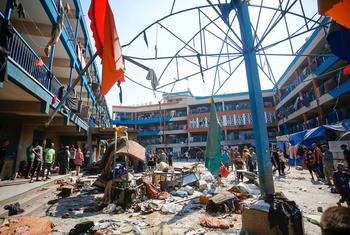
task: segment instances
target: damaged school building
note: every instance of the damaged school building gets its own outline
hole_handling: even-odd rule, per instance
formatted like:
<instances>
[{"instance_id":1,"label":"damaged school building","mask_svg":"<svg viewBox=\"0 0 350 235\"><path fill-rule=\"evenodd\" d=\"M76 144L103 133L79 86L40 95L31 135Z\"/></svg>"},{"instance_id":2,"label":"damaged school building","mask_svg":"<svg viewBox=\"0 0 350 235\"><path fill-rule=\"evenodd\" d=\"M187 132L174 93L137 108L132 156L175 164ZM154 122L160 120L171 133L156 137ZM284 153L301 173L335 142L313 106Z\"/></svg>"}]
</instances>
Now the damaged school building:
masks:
<instances>
[{"instance_id":1,"label":"damaged school building","mask_svg":"<svg viewBox=\"0 0 350 235\"><path fill-rule=\"evenodd\" d=\"M97 66L97 62L93 62L69 98L64 108L60 109L49 127L44 126L49 116L57 106L69 86L92 56L94 47L89 37L89 29L83 16L83 10L80 1L70 0L60 7L60 1L18 1L12 10L10 6L14 1L0 1L1 39L1 48L8 48L8 57L1 51L1 60L7 60L7 65L1 69L0 94L0 140L10 140L9 152L13 153L10 157L13 161L12 175L22 160L26 160L26 148L34 141L41 141L45 139L47 143L53 142L57 150L62 145L78 144L91 154L91 162L95 161L98 156L99 143L94 139L87 139L89 131L95 128L106 128L111 127L110 115L105 98L100 95L101 78ZM92 142L92 148L88 149L87 141ZM6 24L10 20L10 25Z\"/></svg>"},{"instance_id":2,"label":"damaged school building","mask_svg":"<svg viewBox=\"0 0 350 235\"><path fill-rule=\"evenodd\" d=\"M26 158L26 147L34 141L43 141L60 146L75 144L85 147L85 155L90 163L81 176L73 170L54 179L48 185L44 182L26 183L35 186L29 198L14 197L6 198L6 205L0 209L0 234L14 234L18 233L41 234L59 233L66 234L189 234L224 233L237 234L243 231L252 234L304 234L306 216L294 201L289 200L283 192L275 192L273 180L279 187L283 184L306 182L305 177L301 177L302 166L291 171L300 177L273 177L269 154L261 166L259 161L265 156L257 156L258 168L248 170L222 164L221 146L236 146L240 148L256 145L253 129L252 112L257 111L250 106L248 93L217 95L213 97L198 97L187 91L163 95L163 102L154 105L130 106L114 106L110 117L105 97L100 93L103 88L96 62L92 62L86 72L82 72L89 60L96 57L80 1L76 0L59 1L49 0L16 2L9 0L0 2L0 46L4 49L1 59L7 63L1 69L0 98L0 138L10 141L8 160L12 160L10 175L16 172L20 162ZM328 56L297 56L279 81L275 90L262 91L263 120L258 120L267 125L268 142L275 142L276 134L288 134L325 124L344 122L350 117L347 101L350 88L348 74L342 70L347 64L329 52L326 47L326 31L321 29L314 32L299 52L311 55L324 53ZM166 150L180 156L191 148L206 152L204 162L167 164L166 154L155 157L156 164L146 166L146 151ZM50 116L61 103L66 93L70 94L67 101L54 117L53 122L47 125ZM71 94L67 93L78 76L81 81ZM104 1L105 11L113 17L108 1ZM244 164L240 156L235 156L231 163ZM318 193L325 188L309 183ZM291 194L305 193L310 189L301 188ZM237 2L247 10L247 0ZM266 191L267 185L272 187L270 193ZM316 210L322 212L322 206ZM35 203L40 205L33 209Z\"/></svg>"}]
</instances>

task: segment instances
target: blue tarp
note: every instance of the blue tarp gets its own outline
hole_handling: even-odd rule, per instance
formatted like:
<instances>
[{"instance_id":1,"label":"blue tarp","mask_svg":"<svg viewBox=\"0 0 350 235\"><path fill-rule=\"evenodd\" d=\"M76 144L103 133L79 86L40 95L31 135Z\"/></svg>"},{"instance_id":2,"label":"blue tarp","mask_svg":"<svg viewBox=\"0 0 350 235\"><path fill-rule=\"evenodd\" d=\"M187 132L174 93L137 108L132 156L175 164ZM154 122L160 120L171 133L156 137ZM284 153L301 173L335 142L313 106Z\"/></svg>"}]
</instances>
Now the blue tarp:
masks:
<instances>
[{"instance_id":1,"label":"blue tarp","mask_svg":"<svg viewBox=\"0 0 350 235\"><path fill-rule=\"evenodd\" d=\"M313 141L314 142L323 142L327 141L326 130L331 130L341 132L345 132L350 131L350 119L348 119L332 125L323 125L312 129L306 130L288 135L287 136L289 142L293 142L293 144L303 144L307 146L311 145Z\"/></svg>"}]
</instances>

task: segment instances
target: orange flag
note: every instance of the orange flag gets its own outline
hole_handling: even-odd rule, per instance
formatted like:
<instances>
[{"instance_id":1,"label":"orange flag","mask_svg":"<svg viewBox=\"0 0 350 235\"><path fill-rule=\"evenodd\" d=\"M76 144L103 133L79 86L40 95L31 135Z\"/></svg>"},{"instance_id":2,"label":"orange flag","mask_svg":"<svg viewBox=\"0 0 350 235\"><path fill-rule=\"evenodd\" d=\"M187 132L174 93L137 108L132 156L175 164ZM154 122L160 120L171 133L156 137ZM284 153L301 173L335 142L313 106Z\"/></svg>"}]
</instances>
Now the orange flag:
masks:
<instances>
[{"instance_id":1,"label":"orange flag","mask_svg":"<svg viewBox=\"0 0 350 235\"><path fill-rule=\"evenodd\" d=\"M96 48L100 57L102 58L102 79L101 96L105 95L117 81L125 82L124 73L124 63L122 55L122 51L118 35L115 24L113 13L107 0L92 0L91 5L89 11L89 17L91 20L91 24L90 26L93 32L93 36L95 40Z\"/></svg>"},{"instance_id":2,"label":"orange flag","mask_svg":"<svg viewBox=\"0 0 350 235\"><path fill-rule=\"evenodd\" d=\"M349 17L350 11L350 1L348 0L318 0L318 5L319 13L322 15L328 16L333 18L338 24L340 24L345 27L350 29L350 15Z\"/></svg>"}]
</instances>

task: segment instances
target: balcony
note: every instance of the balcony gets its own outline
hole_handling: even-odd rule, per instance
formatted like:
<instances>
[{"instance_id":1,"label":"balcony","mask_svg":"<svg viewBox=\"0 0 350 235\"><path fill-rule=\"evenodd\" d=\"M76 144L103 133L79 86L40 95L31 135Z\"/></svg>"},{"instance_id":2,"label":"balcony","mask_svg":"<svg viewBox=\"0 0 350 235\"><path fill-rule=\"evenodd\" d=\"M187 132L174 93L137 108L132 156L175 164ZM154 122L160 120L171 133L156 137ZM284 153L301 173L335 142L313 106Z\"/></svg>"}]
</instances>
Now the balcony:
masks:
<instances>
[{"instance_id":1,"label":"balcony","mask_svg":"<svg viewBox=\"0 0 350 235\"><path fill-rule=\"evenodd\" d=\"M12 37L9 41L9 49L10 53L9 57L28 74L33 78L45 88L57 97L60 97L63 85L59 81L50 71L45 64L39 65L41 59L34 51L26 42L20 34L14 29L14 33Z\"/></svg>"},{"instance_id":2,"label":"balcony","mask_svg":"<svg viewBox=\"0 0 350 235\"><path fill-rule=\"evenodd\" d=\"M331 66L336 62L339 60L336 56L322 57L324 56L315 56L317 57L313 57L312 61L313 61L311 65L306 66L299 75L298 78L291 82L287 87L279 89L281 94L280 98L276 100L276 104L277 108L278 108L279 103L283 100L297 88L300 84L304 82L305 78L306 78L314 73L317 77L323 73ZM311 80L307 79L307 81L311 82Z\"/></svg>"}]
</instances>

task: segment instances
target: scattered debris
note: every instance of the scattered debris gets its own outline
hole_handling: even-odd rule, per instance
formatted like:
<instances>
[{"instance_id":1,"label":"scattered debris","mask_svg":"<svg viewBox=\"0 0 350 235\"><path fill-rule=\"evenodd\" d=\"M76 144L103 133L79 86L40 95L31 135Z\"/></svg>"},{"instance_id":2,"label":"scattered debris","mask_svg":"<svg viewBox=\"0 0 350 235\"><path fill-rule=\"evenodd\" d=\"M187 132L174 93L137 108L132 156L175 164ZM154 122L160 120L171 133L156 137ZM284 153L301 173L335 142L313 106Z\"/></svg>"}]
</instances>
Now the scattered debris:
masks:
<instances>
[{"instance_id":1,"label":"scattered debris","mask_svg":"<svg viewBox=\"0 0 350 235\"><path fill-rule=\"evenodd\" d=\"M239 200L233 195L229 193L223 194L224 193L220 193L210 198L207 203L206 210L209 213L218 213L216 212L228 213L232 211L236 211L239 210Z\"/></svg>"},{"instance_id":2,"label":"scattered debris","mask_svg":"<svg viewBox=\"0 0 350 235\"><path fill-rule=\"evenodd\" d=\"M223 219L221 219L213 217L202 217L200 221L200 225L204 227L211 228L229 229L230 226L227 220Z\"/></svg>"},{"instance_id":3,"label":"scattered debris","mask_svg":"<svg viewBox=\"0 0 350 235\"><path fill-rule=\"evenodd\" d=\"M10 216L20 214L24 212L24 208L23 210L18 202L17 202L13 204L5 205L4 208L6 210L8 210L8 216Z\"/></svg>"},{"instance_id":4,"label":"scattered debris","mask_svg":"<svg viewBox=\"0 0 350 235\"><path fill-rule=\"evenodd\" d=\"M175 214L176 212L176 205L173 203L165 203L161 208L161 212L165 214L172 213L170 214Z\"/></svg>"},{"instance_id":5,"label":"scattered debris","mask_svg":"<svg viewBox=\"0 0 350 235\"><path fill-rule=\"evenodd\" d=\"M115 212L116 210L116 205L113 203L112 203L108 205L104 208L103 208L102 212L106 214L111 214Z\"/></svg>"},{"instance_id":6,"label":"scattered debris","mask_svg":"<svg viewBox=\"0 0 350 235\"><path fill-rule=\"evenodd\" d=\"M84 221L86 222L82 222L78 224L76 224L74 228L70 230L69 235L78 235L87 233L94 225L94 222L92 221Z\"/></svg>"},{"instance_id":7,"label":"scattered debris","mask_svg":"<svg viewBox=\"0 0 350 235\"><path fill-rule=\"evenodd\" d=\"M8 223L3 224L0 228L0 234L41 234L46 235L50 234L54 226L54 225L51 220L47 219L33 217L27 216L20 216L18 217L13 217L9 219L8 218Z\"/></svg>"}]
</instances>

